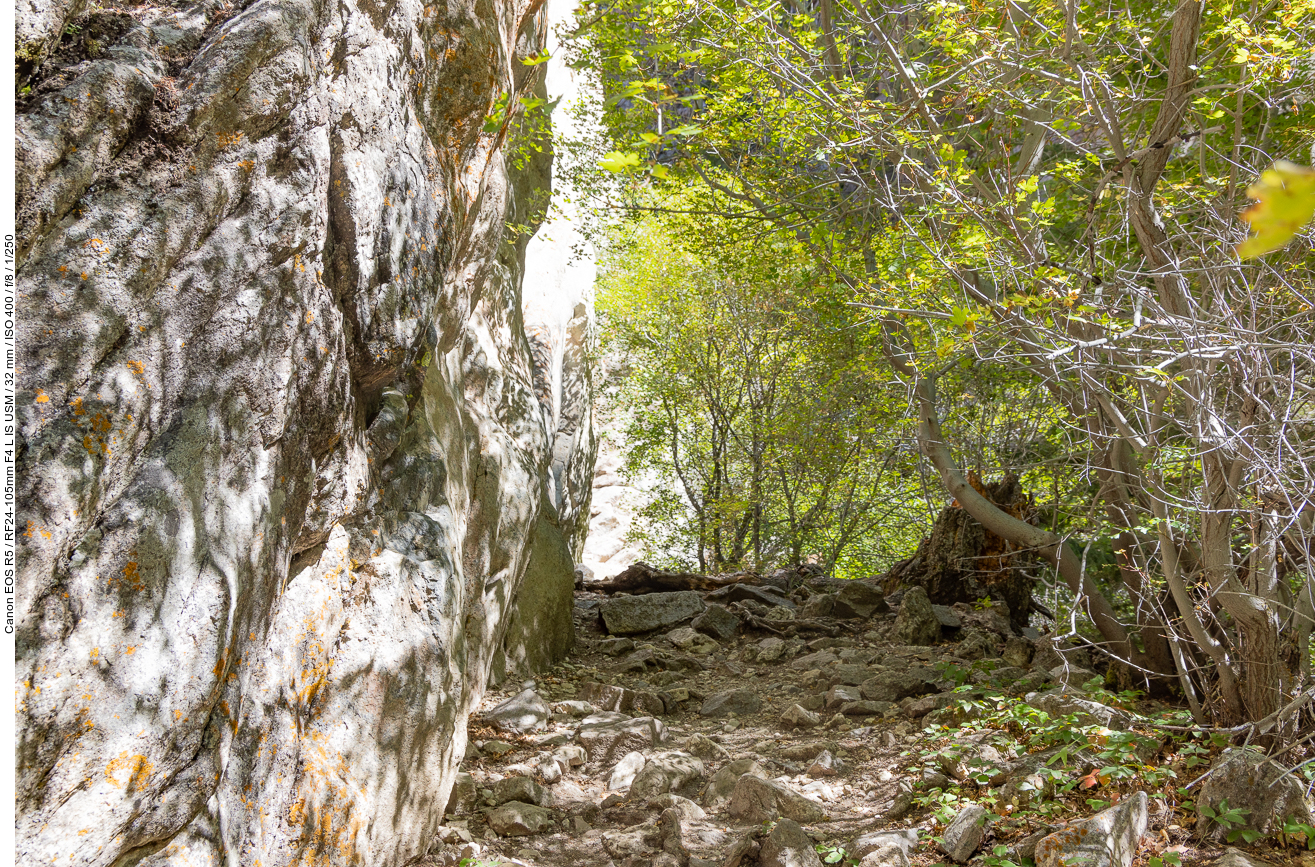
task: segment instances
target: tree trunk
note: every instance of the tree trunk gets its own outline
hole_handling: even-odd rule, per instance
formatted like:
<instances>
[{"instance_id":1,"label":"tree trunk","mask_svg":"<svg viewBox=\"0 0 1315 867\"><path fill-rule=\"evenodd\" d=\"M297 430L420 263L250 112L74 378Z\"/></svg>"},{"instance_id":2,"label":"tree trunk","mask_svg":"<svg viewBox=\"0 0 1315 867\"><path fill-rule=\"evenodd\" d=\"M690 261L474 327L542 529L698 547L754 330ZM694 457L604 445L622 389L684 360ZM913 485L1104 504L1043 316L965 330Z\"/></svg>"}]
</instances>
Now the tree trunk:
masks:
<instances>
[{"instance_id":1,"label":"tree trunk","mask_svg":"<svg viewBox=\"0 0 1315 867\"><path fill-rule=\"evenodd\" d=\"M929 535L923 539L914 555L889 571L883 579L886 592L892 592L900 585L922 585L933 603L949 605L988 598L1008 604L1011 624L1017 631L1026 626L1033 608L1032 597L1035 581L1029 568L1039 566L1038 558L1006 539L987 529L956 501L941 511ZM975 474L969 473L969 483L998 509L1029 524L1034 520L1033 502L1014 475L1007 475L998 482L984 486Z\"/></svg>"}]
</instances>

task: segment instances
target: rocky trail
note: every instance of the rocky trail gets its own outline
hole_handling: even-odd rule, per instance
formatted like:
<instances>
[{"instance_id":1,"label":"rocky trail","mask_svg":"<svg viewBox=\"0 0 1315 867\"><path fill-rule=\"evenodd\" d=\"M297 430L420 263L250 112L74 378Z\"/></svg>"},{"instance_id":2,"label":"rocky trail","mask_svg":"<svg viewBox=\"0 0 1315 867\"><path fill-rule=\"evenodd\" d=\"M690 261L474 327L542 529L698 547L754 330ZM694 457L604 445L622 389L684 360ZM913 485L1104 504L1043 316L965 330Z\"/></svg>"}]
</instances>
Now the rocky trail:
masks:
<instances>
[{"instance_id":1,"label":"rocky trail","mask_svg":"<svg viewBox=\"0 0 1315 867\"><path fill-rule=\"evenodd\" d=\"M1183 761L1145 727L1138 713L1096 702L1089 654L1032 631L1015 636L1002 604L932 606L919 588L886 599L871 585L815 577L750 586L608 597L587 590L575 592L576 647L573 656L533 681L513 681L488 696L470 726L470 744L440 832L421 864L659 867L808 867L832 862L877 867L966 863L995 867L1024 864L1058 865L1265 864L1262 860L1199 838L1168 783L1156 788L1101 778L1099 745L1121 733L1142 767ZM1037 739L987 718L978 695L990 695L1089 736L1091 743L1037 750ZM1197 797L1203 803L1242 798L1254 787L1256 768L1244 761L1233 776L1222 769ZM1315 865L1315 855L1278 849L1274 863ZM1307 810L1301 790L1290 778L1274 786ZM1061 782L1085 776L1100 788L1065 793ZM1254 820L1285 808L1271 799L1256 808ZM1135 710L1149 714L1161 708L1146 701Z\"/></svg>"}]
</instances>

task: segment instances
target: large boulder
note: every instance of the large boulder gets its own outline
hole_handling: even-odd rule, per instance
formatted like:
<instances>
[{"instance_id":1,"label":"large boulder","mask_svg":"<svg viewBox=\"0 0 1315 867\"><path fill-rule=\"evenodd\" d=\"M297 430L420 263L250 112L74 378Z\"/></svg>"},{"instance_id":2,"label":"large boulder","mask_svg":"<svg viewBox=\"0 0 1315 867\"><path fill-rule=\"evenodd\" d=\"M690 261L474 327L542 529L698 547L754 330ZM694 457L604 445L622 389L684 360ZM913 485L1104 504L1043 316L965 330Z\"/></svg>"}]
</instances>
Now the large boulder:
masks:
<instances>
[{"instance_id":1,"label":"large boulder","mask_svg":"<svg viewBox=\"0 0 1315 867\"><path fill-rule=\"evenodd\" d=\"M740 821L754 823L770 821L783 817L800 822L817 822L825 818L825 811L821 804L776 782L746 773L737 780L728 808L729 815Z\"/></svg>"},{"instance_id":2,"label":"large boulder","mask_svg":"<svg viewBox=\"0 0 1315 867\"><path fill-rule=\"evenodd\" d=\"M705 604L699 594L691 591L652 593L633 596L619 596L608 599L601 604L600 611L604 625L610 635L624 635L644 633L675 626L691 619L703 611Z\"/></svg>"},{"instance_id":3,"label":"large boulder","mask_svg":"<svg viewBox=\"0 0 1315 867\"><path fill-rule=\"evenodd\" d=\"M82 0L20 2L16 45L35 62L89 6L97 22L95 57L61 51L46 61L15 123L14 284L18 527L12 623L18 681L15 832L21 864L280 864L373 867L411 862L429 847L467 747L467 727L502 659L533 666L564 652L570 600L560 567L587 525L594 446L589 353L591 285L567 285L549 260L547 234L571 247L565 219L533 238L551 190L550 153L518 159L483 127L500 93L551 99L543 74L570 81L562 65L521 63L548 50L544 4L527 0L471 2L283 0L96 8Z\"/></svg>"},{"instance_id":4,"label":"large boulder","mask_svg":"<svg viewBox=\"0 0 1315 867\"><path fill-rule=\"evenodd\" d=\"M928 597L926 590L919 586L911 587L904 593L896 620L896 639L902 644L912 646L933 644L940 639L942 625Z\"/></svg>"},{"instance_id":5,"label":"large boulder","mask_svg":"<svg viewBox=\"0 0 1315 867\"><path fill-rule=\"evenodd\" d=\"M1239 811L1239 821L1229 825L1230 829L1252 829L1268 836L1281 828L1285 821L1290 819L1305 824L1314 824L1311 807L1306 798L1305 788L1296 776L1286 773L1286 769L1258 751L1244 748L1229 748L1216 760L1197 798L1198 828L1207 835L1224 838L1226 829L1210 817L1208 812L1218 813L1227 808Z\"/></svg>"},{"instance_id":6,"label":"large boulder","mask_svg":"<svg viewBox=\"0 0 1315 867\"><path fill-rule=\"evenodd\" d=\"M665 727L659 720L652 717L629 718L618 714L596 714L583 720L575 737L585 749L591 762L610 764L618 760L627 753L648 750L670 738Z\"/></svg>"},{"instance_id":7,"label":"large boulder","mask_svg":"<svg viewBox=\"0 0 1315 867\"><path fill-rule=\"evenodd\" d=\"M1082 821L1074 823L1059 831L1044 838L1038 843L1035 853L1036 867L1131 867L1148 822L1148 798L1145 792L1138 791L1118 804Z\"/></svg>"}]
</instances>

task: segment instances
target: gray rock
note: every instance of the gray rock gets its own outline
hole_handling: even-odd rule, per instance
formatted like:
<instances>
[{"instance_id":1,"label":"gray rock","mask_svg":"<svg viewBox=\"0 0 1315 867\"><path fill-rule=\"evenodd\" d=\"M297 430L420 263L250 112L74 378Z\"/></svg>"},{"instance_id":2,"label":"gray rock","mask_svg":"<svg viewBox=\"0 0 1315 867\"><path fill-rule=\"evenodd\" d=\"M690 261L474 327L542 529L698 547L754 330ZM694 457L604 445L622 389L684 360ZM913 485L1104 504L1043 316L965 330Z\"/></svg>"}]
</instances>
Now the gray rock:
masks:
<instances>
[{"instance_id":1,"label":"gray rock","mask_svg":"<svg viewBox=\"0 0 1315 867\"><path fill-rule=\"evenodd\" d=\"M695 630L721 641L726 641L734 638L740 625L740 619L725 607L718 604L709 604L705 610L692 621L691 625Z\"/></svg>"},{"instance_id":2,"label":"gray rock","mask_svg":"<svg viewBox=\"0 0 1315 867\"><path fill-rule=\"evenodd\" d=\"M444 815L462 814L472 811L475 807L478 795L477 790L473 777L469 773L459 772L455 775L453 786Z\"/></svg>"},{"instance_id":3,"label":"gray rock","mask_svg":"<svg viewBox=\"0 0 1315 867\"><path fill-rule=\"evenodd\" d=\"M553 751L553 757L567 769L582 766L587 760L587 754L583 747L575 744L568 744L559 747Z\"/></svg>"},{"instance_id":4,"label":"gray rock","mask_svg":"<svg viewBox=\"0 0 1315 867\"><path fill-rule=\"evenodd\" d=\"M1082 690L1089 681L1102 677L1094 671L1079 666L1064 664L1052 668L1049 672L1050 678L1065 688L1072 690Z\"/></svg>"},{"instance_id":5,"label":"gray rock","mask_svg":"<svg viewBox=\"0 0 1315 867\"><path fill-rule=\"evenodd\" d=\"M1137 719L1133 714L1107 706L1064 690L1062 689L1036 693L1030 693L1024 698L1027 704L1054 717L1061 717L1074 714L1079 725L1097 725L1120 731L1129 731Z\"/></svg>"},{"instance_id":6,"label":"gray rock","mask_svg":"<svg viewBox=\"0 0 1315 867\"><path fill-rule=\"evenodd\" d=\"M512 801L517 801L544 807L546 801L550 801L551 797L548 791L530 778L522 776L513 776L494 782L491 787L495 805L500 805Z\"/></svg>"},{"instance_id":7,"label":"gray rock","mask_svg":"<svg viewBox=\"0 0 1315 867\"><path fill-rule=\"evenodd\" d=\"M490 828L501 836L526 836L538 834L553 827L554 823L554 813L550 810L522 802L510 801L487 813L487 820Z\"/></svg>"},{"instance_id":8,"label":"gray rock","mask_svg":"<svg viewBox=\"0 0 1315 867\"><path fill-rule=\"evenodd\" d=\"M704 655L714 652L720 648L715 640L689 626L677 628L666 635L666 639L674 646L685 652L697 655Z\"/></svg>"},{"instance_id":9,"label":"gray rock","mask_svg":"<svg viewBox=\"0 0 1315 867\"><path fill-rule=\"evenodd\" d=\"M966 863L980 846L985 836L987 823L991 814L982 806L974 804L970 804L961 809L944 831L940 848L952 859L961 863Z\"/></svg>"},{"instance_id":10,"label":"gray rock","mask_svg":"<svg viewBox=\"0 0 1315 867\"><path fill-rule=\"evenodd\" d=\"M812 762L806 771L807 775L815 779L838 776L840 763L829 750L823 750Z\"/></svg>"},{"instance_id":11,"label":"gray rock","mask_svg":"<svg viewBox=\"0 0 1315 867\"><path fill-rule=\"evenodd\" d=\"M930 645L939 640L941 635L941 625L924 589L915 585L907 590L902 599L895 627L896 640L905 645Z\"/></svg>"},{"instance_id":12,"label":"gray rock","mask_svg":"<svg viewBox=\"0 0 1315 867\"><path fill-rule=\"evenodd\" d=\"M683 752L664 752L650 758L635 776L630 788L630 795L632 799L643 801L670 792L676 792L702 780L704 775L704 765L700 759Z\"/></svg>"},{"instance_id":13,"label":"gray rock","mask_svg":"<svg viewBox=\"0 0 1315 867\"><path fill-rule=\"evenodd\" d=\"M655 842L656 848L671 859L670 867L682 867L689 857L684 845L682 830L682 818L680 810L675 807L666 807L659 816L657 837ZM654 867L658 867L663 864L663 859L654 859Z\"/></svg>"},{"instance_id":14,"label":"gray rock","mask_svg":"<svg viewBox=\"0 0 1315 867\"><path fill-rule=\"evenodd\" d=\"M1225 800L1229 807L1249 810L1243 824L1232 826L1252 829L1268 835L1280 830L1285 820L1292 819L1305 824L1314 824L1311 809L1305 798L1305 788L1296 775L1285 775L1284 769L1255 750L1234 747L1225 750L1215 762L1197 798L1198 830L1212 837L1223 837L1222 829L1202 812L1202 807L1217 810Z\"/></svg>"},{"instance_id":15,"label":"gray rock","mask_svg":"<svg viewBox=\"0 0 1315 867\"><path fill-rule=\"evenodd\" d=\"M747 601L754 602L771 607L782 607L793 610L797 607L795 603L785 596L783 592L771 587L760 587L744 584L736 584L716 590L706 595L708 600L726 603Z\"/></svg>"},{"instance_id":16,"label":"gray rock","mask_svg":"<svg viewBox=\"0 0 1315 867\"><path fill-rule=\"evenodd\" d=\"M623 638L611 638L600 641L597 646L598 650L606 655L615 657L630 653L635 649L635 643L633 639L621 637Z\"/></svg>"},{"instance_id":17,"label":"gray rock","mask_svg":"<svg viewBox=\"0 0 1315 867\"><path fill-rule=\"evenodd\" d=\"M984 778L995 784L1004 782L1006 760L995 747L988 744L980 744L958 741L939 751L935 756L942 771L950 777L959 782Z\"/></svg>"},{"instance_id":18,"label":"gray rock","mask_svg":"<svg viewBox=\"0 0 1315 867\"><path fill-rule=\"evenodd\" d=\"M730 760L731 754L722 746L704 735L696 733L686 739L683 745L686 752L699 757L707 761L713 760L720 761Z\"/></svg>"},{"instance_id":19,"label":"gray rock","mask_svg":"<svg viewBox=\"0 0 1315 867\"><path fill-rule=\"evenodd\" d=\"M1234 848L1230 848L1225 851L1224 855L1210 865L1210 867L1274 867L1270 862L1259 860Z\"/></svg>"},{"instance_id":20,"label":"gray rock","mask_svg":"<svg viewBox=\"0 0 1315 867\"><path fill-rule=\"evenodd\" d=\"M516 235L550 191L549 153L512 161L482 130L500 82L545 98L544 70L520 62L544 50L549 27L539 7L502 0L439 11L419 0L342 7L319 0L100 8L83 21L84 0L20 0L13 47L35 63L76 23L93 57L47 64L38 93L15 120L15 376L17 523L35 530L17 541L18 680L34 684L15 712L24 748L14 783L40 796L19 803L14 824L24 863L49 863L76 848L92 863L208 863L319 860L329 825L350 837L352 853L326 856L371 865L408 863L425 852L463 756L464 730L493 676L554 657L570 634L561 544L587 530L595 437L587 346L592 304L548 266L570 241L529 245ZM296 759L321 749L326 776L303 773ZM331 792L338 766L350 768L350 804ZM420 51L417 35L441 30L441 47ZM206 802L223 805L222 836L209 821ZM213 736L231 721L231 749Z\"/></svg>"},{"instance_id":21,"label":"gray rock","mask_svg":"<svg viewBox=\"0 0 1315 867\"><path fill-rule=\"evenodd\" d=\"M949 629L959 629L963 626L962 621L958 614L950 606L933 604L931 607L934 615L941 627Z\"/></svg>"},{"instance_id":22,"label":"gray rock","mask_svg":"<svg viewBox=\"0 0 1315 867\"><path fill-rule=\"evenodd\" d=\"M830 740L814 740L805 742L785 744L776 749L774 755L778 757L793 761L811 761L824 751L828 750L835 751L839 749L837 742Z\"/></svg>"},{"instance_id":23,"label":"gray rock","mask_svg":"<svg viewBox=\"0 0 1315 867\"><path fill-rule=\"evenodd\" d=\"M858 686L873 676L874 671L870 666L853 663L840 663L828 668L825 672L828 676L829 686Z\"/></svg>"},{"instance_id":24,"label":"gray rock","mask_svg":"<svg viewBox=\"0 0 1315 867\"><path fill-rule=\"evenodd\" d=\"M654 717L623 718L619 720L601 718L603 714L597 714L582 721L577 737L578 742L587 750L590 761L605 764L613 763L626 753L650 749L667 740L669 736L664 725Z\"/></svg>"},{"instance_id":25,"label":"gray rock","mask_svg":"<svg viewBox=\"0 0 1315 867\"><path fill-rule=\"evenodd\" d=\"M1086 820L1070 824L1062 830L1043 838L1037 845L1035 856L1037 867L1066 867L1079 864L1083 867L1130 867L1136 856L1138 846L1147 826L1148 816L1148 799L1145 792L1136 792L1116 806L1107 809Z\"/></svg>"},{"instance_id":26,"label":"gray rock","mask_svg":"<svg viewBox=\"0 0 1315 867\"><path fill-rule=\"evenodd\" d=\"M494 672L543 672L565 658L575 646L576 633L573 618L574 563L569 540L545 514L534 522L530 543L532 552L504 633L499 655L494 664Z\"/></svg>"},{"instance_id":27,"label":"gray rock","mask_svg":"<svg viewBox=\"0 0 1315 867\"><path fill-rule=\"evenodd\" d=\"M812 728L821 724L821 719L818 714L806 709L799 704L793 704L780 717L779 722L783 727L797 729Z\"/></svg>"},{"instance_id":28,"label":"gray rock","mask_svg":"<svg viewBox=\"0 0 1315 867\"><path fill-rule=\"evenodd\" d=\"M758 643L755 658L759 663L768 663L778 661L785 651L786 644L782 639L774 637L768 637Z\"/></svg>"},{"instance_id":29,"label":"gray rock","mask_svg":"<svg viewBox=\"0 0 1315 867\"><path fill-rule=\"evenodd\" d=\"M906 853L896 847L887 847L872 852L859 860L858 867L910 867L911 863Z\"/></svg>"},{"instance_id":30,"label":"gray rock","mask_svg":"<svg viewBox=\"0 0 1315 867\"><path fill-rule=\"evenodd\" d=\"M576 718L580 718L585 717L599 710L588 702L580 700L568 700L558 702L553 705L554 712L561 715Z\"/></svg>"},{"instance_id":31,"label":"gray rock","mask_svg":"<svg viewBox=\"0 0 1315 867\"><path fill-rule=\"evenodd\" d=\"M874 863L907 864L910 852L916 848L918 841L918 833L916 829L900 829L894 830L871 832L858 837L846 850L853 857L864 859L873 854L883 853L886 860ZM901 861L891 855L892 851L904 857Z\"/></svg>"},{"instance_id":32,"label":"gray rock","mask_svg":"<svg viewBox=\"0 0 1315 867\"><path fill-rule=\"evenodd\" d=\"M741 776L748 774L765 778L768 771L751 758L741 758L733 761L720 768L711 778L703 795L703 805L710 810L717 810L729 802Z\"/></svg>"},{"instance_id":33,"label":"gray rock","mask_svg":"<svg viewBox=\"0 0 1315 867\"><path fill-rule=\"evenodd\" d=\"M860 701L862 697L859 689L851 686L839 685L830 688L823 698L826 710L836 710L845 704Z\"/></svg>"},{"instance_id":34,"label":"gray rock","mask_svg":"<svg viewBox=\"0 0 1315 867\"><path fill-rule=\"evenodd\" d=\"M604 832L600 838L604 849L612 858L627 864L650 864L656 861L653 851L657 838L657 828L654 826Z\"/></svg>"},{"instance_id":35,"label":"gray rock","mask_svg":"<svg viewBox=\"0 0 1315 867\"><path fill-rule=\"evenodd\" d=\"M500 704L486 714L486 718L498 729L520 734L543 728L551 717L551 709L533 689L526 689Z\"/></svg>"},{"instance_id":36,"label":"gray rock","mask_svg":"<svg viewBox=\"0 0 1315 867\"><path fill-rule=\"evenodd\" d=\"M814 619L827 618L833 616L835 605L835 595L823 594L815 595L806 600L799 610L798 616L803 619Z\"/></svg>"},{"instance_id":37,"label":"gray rock","mask_svg":"<svg viewBox=\"0 0 1315 867\"><path fill-rule=\"evenodd\" d=\"M767 838L762 844L758 858L758 867L822 867L822 863L815 849L814 842L797 822L787 818L779 821L775 824Z\"/></svg>"},{"instance_id":38,"label":"gray rock","mask_svg":"<svg viewBox=\"0 0 1315 867\"><path fill-rule=\"evenodd\" d=\"M484 743L480 751L483 754L495 758L499 758L517 749L512 744L498 740L491 740Z\"/></svg>"},{"instance_id":39,"label":"gray rock","mask_svg":"<svg viewBox=\"0 0 1315 867\"><path fill-rule=\"evenodd\" d=\"M708 816L704 809L689 799L673 793L668 792L654 797L647 802L646 807L650 812L660 812L666 809L675 808L679 813L683 822L696 822L705 820Z\"/></svg>"},{"instance_id":40,"label":"gray rock","mask_svg":"<svg viewBox=\"0 0 1315 867\"><path fill-rule=\"evenodd\" d=\"M848 702L840 706L840 713L846 716L870 717L879 716L884 716L898 707L895 703L887 701L876 701L861 700L853 702Z\"/></svg>"},{"instance_id":41,"label":"gray rock","mask_svg":"<svg viewBox=\"0 0 1315 867\"><path fill-rule=\"evenodd\" d=\"M704 610L705 604L699 594L692 591L663 592L633 596L620 596L607 599L600 606L601 615L608 633L614 635L626 635L643 633L675 626L696 616Z\"/></svg>"},{"instance_id":42,"label":"gray rock","mask_svg":"<svg viewBox=\"0 0 1315 867\"><path fill-rule=\"evenodd\" d=\"M1032 641L1021 637L1012 637L1007 640L1001 655L1002 660L1008 665L1020 668L1027 668L1031 663L1035 654L1035 646Z\"/></svg>"},{"instance_id":43,"label":"gray rock","mask_svg":"<svg viewBox=\"0 0 1315 867\"><path fill-rule=\"evenodd\" d=\"M876 675L863 683L860 690L863 697L872 701L897 702L904 698L924 695L935 691L934 680L935 674L919 668L889 669Z\"/></svg>"},{"instance_id":44,"label":"gray rock","mask_svg":"<svg viewBox=\"0 0 1315 867\"><path fill-rule=\"evenodd\" d=\"M616 791L629 789L635 777L648 761L643 753L636 751L628 753L620 759L612 769L607 787L609 791Z\"/></svg>"},{"instance_id":45,"label":"gray rock","mask_svg":"<svg viewBox=\"0 0 1315 867\"><path fill-rule=\"evenodd\" d=\"M701 716L712 718L722 717L732 713L741 715L757 713L762 707L762 700L754 689L744 688L717 692L707 697L702 704L699 712Z\"/></svg>"},{"instance_id":46,"label":"gray rock","mask_svg":"<svg viewBox=\"0 0 1315 867\"><path fill-rule=\"evenodd\" d=\"M962 636L955 651L956 655L963 659L971 661L997 657L999 638L990 633L976 629L970 629Z\"/></svg>"},{"instance_id":47,"label":"gray rock","mask_svg":"<svg viewBox=\"0 0 1315 867\"><path fill-rule=\"evenodd\" d=\"M645 691L641 692L617 686L587 682L579 687L577 695L600 710L624 713L638 713L651 716L666 713L665 703L658 694Z\"/></svg>"},{"instance_id":48,"label":"gray rock","mask_svg":"<svg viewBox=\"0 0 1315 867\"><path fill-rule=\"evenodd\" d=\"M729 814L737 820L754 823L770 821L783 817L800 822L819 822L826 816L822 805L775 782L746 773L737 780L728 808Z\"/></svg>"},{"instance_id":49,"label":"gray rock","mask_svg":"<svg viewBox=\"0 0 1315 867\"><path fill-rule=\"evenodd\" d=\"M836 593L834 616L843 619L867 619L876 614L888 614L891 610L883 594L876 588L857 580L851 580L844 583Z\"/></svg>"},{"instance_id":50,"label":"gray rock","mask_svg":"<svg viewBox=\"0 0 1315 867\"><path fill-rule=\"evenodd\" d=\"M904 714L910 719L919 719L934 711L953 706L961 700L961 696L951 692L928 695L916 698L910 697L901 702Z\"/></svg>"},{"instance_id":51,"label":"gray rock","mask_svg":"<svg viewBox=\"0 0 1315 867\"><path fill-rule=\"evenodd\" d=\"M835 664L839 661L835 653L829 650L823 649L798 658L790 664L791 668L803 671L826 668Z\"/></svg>"}]
</instances>

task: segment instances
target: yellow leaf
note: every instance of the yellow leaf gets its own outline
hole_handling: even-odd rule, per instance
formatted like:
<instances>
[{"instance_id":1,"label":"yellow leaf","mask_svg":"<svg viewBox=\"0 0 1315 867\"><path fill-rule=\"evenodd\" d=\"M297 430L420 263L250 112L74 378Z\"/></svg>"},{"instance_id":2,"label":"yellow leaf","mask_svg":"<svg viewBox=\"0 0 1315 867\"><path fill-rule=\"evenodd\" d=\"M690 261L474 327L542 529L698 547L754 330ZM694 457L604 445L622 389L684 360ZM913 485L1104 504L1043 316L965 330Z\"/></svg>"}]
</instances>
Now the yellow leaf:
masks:
<instances>
[{"instance_id":1,"label":"yellow leaf","mask_svg":"<svg viewBox=\"0 0 1315 867\"><path fill-rule=\"evenodd\" d=\"M1301 166L1285 161L1278 161L1247 189L1247 195L1259 201L1241 214L1242 218L1250 223L1253 235L1237 247L1238 255L1244 259L1259 256L1279 249L1286 245L1299 230L1315 216L1315 169Z\"/></svg>"},{"instance_id":2,"label":"yellow leaf","mask_svg":"<svg viewBox=\"0 0 1315 867\"><path fill-rule=\"evenodd\" d=\"M600 167L610 172L622 172L639 166L640 158L638 154L614 151L608 153L599 163Z\"/></svg>"}]
</instances>

